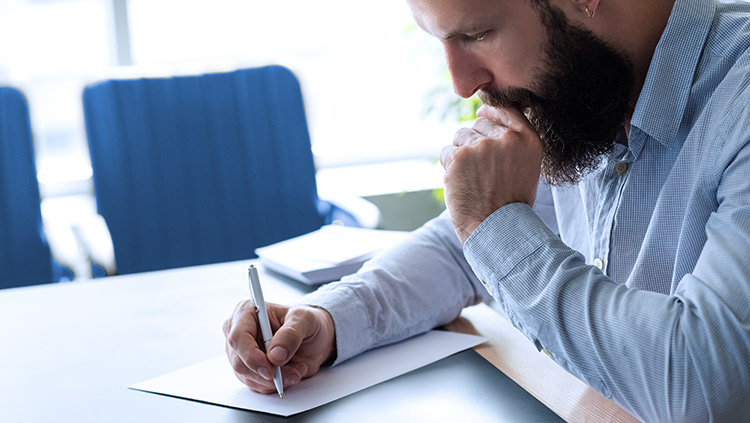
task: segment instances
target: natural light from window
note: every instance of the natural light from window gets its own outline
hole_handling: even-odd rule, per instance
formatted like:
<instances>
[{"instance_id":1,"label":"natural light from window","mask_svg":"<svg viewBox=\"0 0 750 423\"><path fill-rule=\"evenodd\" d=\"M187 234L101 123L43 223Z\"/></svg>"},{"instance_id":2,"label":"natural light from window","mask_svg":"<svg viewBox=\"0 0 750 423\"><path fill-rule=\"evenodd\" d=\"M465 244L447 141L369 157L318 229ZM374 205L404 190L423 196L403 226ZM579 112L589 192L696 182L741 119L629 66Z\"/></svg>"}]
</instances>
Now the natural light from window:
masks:
<instances>
[{"instance_id":1,"label":"natural light from window","mask_svg":"<svg viewBox=\"0 0 750 423\"><path fill-rule=\"evenodd\" d=\"M344 0L270 2L253 0L127 0L127 29L132 66L117 66L117 46L113 15L115 0L1 0L0 11L0 59L0 84L20 88L29 100L37 157L37 165L43 195L90 190L91 173L81 107L81 92L86 85L105 78L179 74L228 70L274 63L288 66L298 75L303 88L316 163L320 168L408 159L436 158L443 144L450 142L453 131L423 113L425 95L440 84L447 84L439 44L414 28L406 2L394 0L366 4Z\"/></svg>"}]
</instances>

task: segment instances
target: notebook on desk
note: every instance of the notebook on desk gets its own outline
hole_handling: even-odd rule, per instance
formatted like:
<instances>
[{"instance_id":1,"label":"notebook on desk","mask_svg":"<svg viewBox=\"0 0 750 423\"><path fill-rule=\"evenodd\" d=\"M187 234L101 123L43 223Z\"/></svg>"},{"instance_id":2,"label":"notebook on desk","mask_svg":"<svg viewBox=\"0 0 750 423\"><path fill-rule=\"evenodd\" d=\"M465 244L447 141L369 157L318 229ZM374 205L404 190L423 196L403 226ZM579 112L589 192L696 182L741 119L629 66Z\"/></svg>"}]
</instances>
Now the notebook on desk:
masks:
<instances>
[{"instance_id":1,"label":"notebook on desk","mask_svg":"<svg viewBox=\"0 0 750 423\"><path fill-rule=\"evenodd\" d=\"M335 225L326 225L316 231L254 250L264 267L310 285L314 285L337 280L344 276L354 273L369 259L383 249L405 239L409 232L367 229Z\"/></svg>"}]
</instances>

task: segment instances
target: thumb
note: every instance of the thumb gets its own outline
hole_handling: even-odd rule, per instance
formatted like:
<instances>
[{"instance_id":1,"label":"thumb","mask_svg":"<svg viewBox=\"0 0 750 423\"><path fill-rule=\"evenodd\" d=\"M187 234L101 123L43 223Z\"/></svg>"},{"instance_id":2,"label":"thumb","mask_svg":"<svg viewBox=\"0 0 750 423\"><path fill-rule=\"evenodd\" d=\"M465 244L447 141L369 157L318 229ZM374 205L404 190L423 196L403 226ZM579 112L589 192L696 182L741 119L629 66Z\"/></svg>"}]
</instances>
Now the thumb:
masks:
<instances>
[{"instance_id":1,"label":"thumb","mask_svg":"<svg viewBox=\"0 0 750 423\"><path fill-rule=\"evenodd\" d=\"M307 319L300 318L299 313L297 309L291 309L287 315L282 326L277 331L272 338L267 355L270 361L273 365L280 366L286 364L297 352L305 338L309 336Z\"/></svg>"}]
</instances>

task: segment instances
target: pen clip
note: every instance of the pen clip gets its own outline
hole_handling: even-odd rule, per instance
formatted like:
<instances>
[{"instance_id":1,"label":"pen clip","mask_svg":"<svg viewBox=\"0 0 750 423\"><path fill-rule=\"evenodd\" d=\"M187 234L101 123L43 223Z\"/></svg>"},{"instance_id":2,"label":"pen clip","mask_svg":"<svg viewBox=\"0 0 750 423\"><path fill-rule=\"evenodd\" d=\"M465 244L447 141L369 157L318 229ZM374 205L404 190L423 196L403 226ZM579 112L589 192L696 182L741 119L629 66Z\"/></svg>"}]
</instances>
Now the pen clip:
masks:
<instances>
[{"instance_id":1,"label":"pen clip","mask_svg":"<svg viewBox=\"0 0 750 423\"><path fill-rule=\"evenodd\" d=\"M255 292L253 288L253 283L251 282L252 278L251 274L253 270L254 266L250 265L248 269L248 283L250 291L250 301L252 305L255 309L257 314L258 310L258 305Z\"/></svg>"},{"instance_id":2,"label":"pen clip","mask_svg":"<svg viewBox=\"0 0 750 423\"><path fill-rule=\"evenodd\" d=\"M251 264L248 268L248 283L250 290L250 300L251 304L254 308L255 314L260 314L261 308L260 304L263 300L262 290L260 292L260 286L254 287L259 283L257 273L257 268Z\"/></svg>"}]
</instances>

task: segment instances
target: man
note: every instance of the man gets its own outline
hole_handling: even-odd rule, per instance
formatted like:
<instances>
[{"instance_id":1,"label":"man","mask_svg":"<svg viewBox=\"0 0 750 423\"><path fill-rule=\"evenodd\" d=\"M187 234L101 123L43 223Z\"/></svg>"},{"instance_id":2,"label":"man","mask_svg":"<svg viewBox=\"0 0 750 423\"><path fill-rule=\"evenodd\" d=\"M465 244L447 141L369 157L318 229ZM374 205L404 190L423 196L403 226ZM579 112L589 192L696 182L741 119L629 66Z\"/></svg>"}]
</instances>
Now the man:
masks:
<instances>
[{"instance_id":1,"label":"man","mask_svg":"<svg viewBox=\"0 0 750 423\"><path fill-rule=\"evenodd\" d=\"M248 303L241 303L225 324L228 356L239 379L256 391L273 393L270 368L280 364L288 387L315 373L321 365L338 363L369 348L393 342L453 320L465 306L488 299L488 291L523 335L567 370L644 421L750 421L750 101L750 3L725 4L709 0L407 0L420 27L443 42L456 93L465 98L478 91L485 104L472 128L461 129L440 156L445 169L446 213L415 232L409 241L371 260L358 273L308 295L299 307L272 306L273 326L279 328L266 355L257 347L257 323Z\"/></svg>"}]
</instances>

